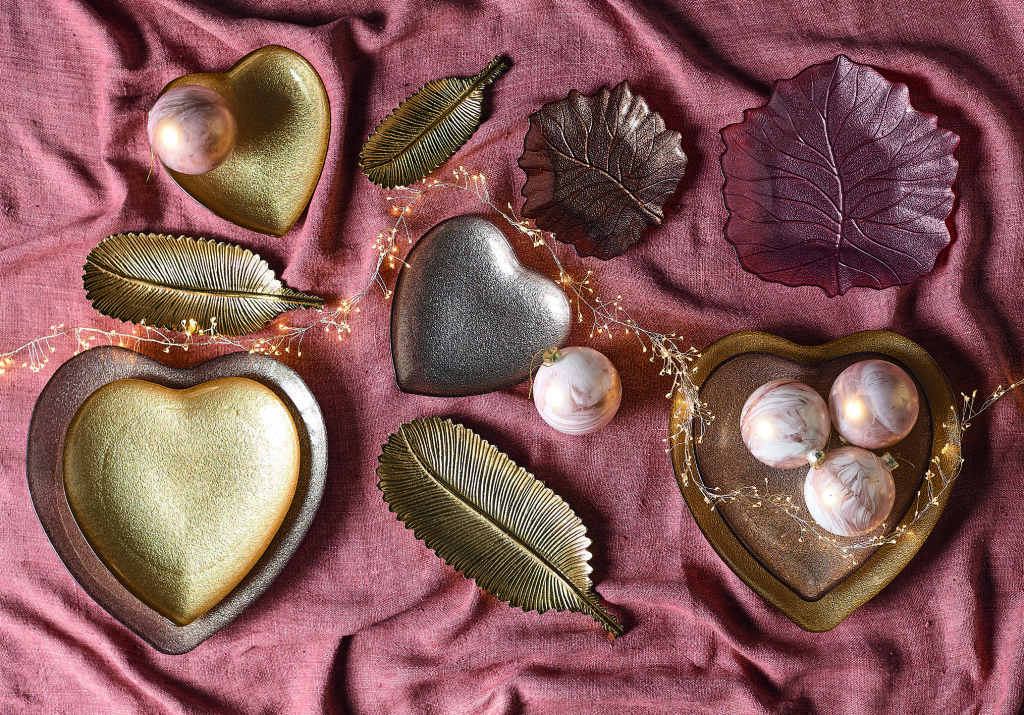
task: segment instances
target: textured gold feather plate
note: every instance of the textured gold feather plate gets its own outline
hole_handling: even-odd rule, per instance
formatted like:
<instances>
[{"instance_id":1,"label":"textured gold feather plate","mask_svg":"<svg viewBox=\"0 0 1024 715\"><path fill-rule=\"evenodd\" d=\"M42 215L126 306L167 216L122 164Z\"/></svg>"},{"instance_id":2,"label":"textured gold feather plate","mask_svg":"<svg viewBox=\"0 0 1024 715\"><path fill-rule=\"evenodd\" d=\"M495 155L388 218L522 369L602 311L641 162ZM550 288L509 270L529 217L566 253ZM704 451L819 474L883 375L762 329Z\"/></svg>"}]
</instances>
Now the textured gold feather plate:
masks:
<instances>
[{"instance_id":1,"label":"textured gold feather plate","mask_svg":"<svg viewBox=\"0 0 1024 715\"><path fill-rule=\"evenodd\" d=\"M923 348L903 337L887 331L865 331L819 346L802 346L760 331L733 333L707 347L695 363L692 379L714 417L701 440L687 439L682 427L687 405L681 392L674 395L671 412L671 451L676 478L687 504L703 534L725 563L751 588L805 630L820 632L833 628L884 588L921 548L944 509L950 490L938 491L932 504L915 519L915 511L931 500L924 474L927 468L940 469L949 481L955 478L960 466L961 428L951 389L939 366ZM730 492L745 486L757 486L792 500L803 511L803 481L807 470L775 470L760 464L747 452L739 435L739 414L749 393L769 380L786 377L802 380L826 397L833 379L851 363L870 358L887 359L903 366L917 382L922 409L913 433L888 451L903 462L894 474L898 491L892 517L869 537L890 535L913 522L913 527L890 543L844 553L842 547L859 540L836 537L834 544L801 532L800 525L780 510L764 505L756 509L739 501L708 505L695 479L700 478L705 486ZM693 455L693 470L687 471L686 451ZM828 449L840 446L834 431Z\"/></svg>"},{"instance_id":2,"label":"textured gold feather plate","mask_svg":"<svg viewBox=\"0 0 1024 715\"><path fill-rule=\"evenodd\" d=\"M236 147L224 164L204 174L186 175L164 168L173 180L189 195L219 216L242 227L274 236L282 236L290 230L310 201L322 171L330 137L330 105L323 82L311 64L295 51L279 46L267 46L252 52L223 74L207 73L185 75L170 82L160 94L180 85L198 85L213 89L224 97L239 123Z\"/></svg>"},{"instance_id":3,"label":"textured gold feather plate","mask_svg":"<svg viewBox=\"0 0 1024 715\"><path fill-rule=\"evenodd\" d=\"M322 415L312 394L294 371L270 357L237 351L189 369L175 369L131 350L106 345L83 352L58 368L38 398L29 430L27 458L28 485L38 517L58 556L83 589L104 609L162 653L187 653L233 620L266 590L295 552L313 521L323 492L327 459L326 433ZM265 454L240 453L240 448L281 425L281 408L290 416L288 428L297 439L275 467ZM197 413L186 419L196 444L182 444L190 438L167 428L168 416L152 413L170 409ZM86 409L94 398L133 386L133 395L107 405L108 410ZM117 413L118 403L128 412L149 413L152 419L135 415L131 420L145 425L141 430L104 416ZM132 448L100 448L99 442L135 438ZM272 476L256 483L249 471ZM267 425L267 407L276 406ZM297 475L292 460L298 447Z\"/></svg>"}]
</instances>

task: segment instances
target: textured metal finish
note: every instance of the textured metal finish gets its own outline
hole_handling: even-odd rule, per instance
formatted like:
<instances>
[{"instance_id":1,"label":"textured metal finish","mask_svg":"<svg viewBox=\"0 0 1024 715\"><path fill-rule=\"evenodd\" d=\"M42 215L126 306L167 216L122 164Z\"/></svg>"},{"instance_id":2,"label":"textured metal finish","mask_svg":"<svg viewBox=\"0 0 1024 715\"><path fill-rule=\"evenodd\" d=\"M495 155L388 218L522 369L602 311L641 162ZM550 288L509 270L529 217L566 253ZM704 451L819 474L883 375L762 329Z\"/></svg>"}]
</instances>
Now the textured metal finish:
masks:
<instances>
[{"instance_id":1,"label":"textured metal finish","mask_svg":"<svg viewBox=\"0 0 1024 715\"><path fill-rule=\"evenodd\" d=\"M87 540L104 564L142 601L178 625L187 625L226 596L261 557L286 515L295 492L299 468L299 438L287 406L272 390L251 379L232 377L211 381L183 390L172 390L144 380L117 380L97 390L80 406L66 434L63 457L64 483L68 504Z\"/></svg>"},{"instance_id":2,"label":"textured metal finish","mask_svg":"<svg viewBox=\"0 0 1024 715\"><path fill-rule=\"evenodd\" d=\"M573 90L566 99L546 104L530 118L530 128L524 140L524 153L517 162L528 178L521 191L526 200L522 210L524 216L535 219L538 227L555 233L557 240L573 245L580 256L595 256L605 261L619 255L640 238L647 227L661 224L664 204L674 193L688 163L681 146L681 134L667 129L660 115L650 110L642 97L633 94L626 80L610 91L605 87L589 98Z\"/></svg>"},{"instance_id":3,"label":"textured metal finish","mask_svg":"<svg viewBox=\"0 0 1024 715\"><path fill-rule=\"evenodd\" d=\"M951 390L939 366L920 346L901 336L885 331L863 331L821 346L805 347L762 332L736 332L707 347L695 363L693 379L716 418L700 443L692 444L697 468L705 485L730 490L768 480L771 492L792 496L794 503L802 505L805 470L776 470L761 464L746 452L739 437L738 415L748 394L768 380L785 377L801 380L825 395L832 380L850 364L869 358L882 358L901 364L916 381L929 410L923 410L914 431L891 451L908 462L894 473L897 495L885 534L915 519L911 505L923 487L923 472L934 458L945 474L955 477L959 468L961 428ZM769 508L749 509L722 503L712 510L692 480L686 480L680 418L685 412L684 396L678 392L673 399L671 424L673 465L682 493L702 532L725 563L748 585L806 631L829 631L880 591L917 553L939 518L949 495L949 489L936 496L936 504L918 518L913 529L893 543L871 550L856 549L850 558L844 558L837 547L802 535L791 519ZM830 449L839 445L838 437L833 435ZM859 540L838 538L840 544Z\"/></svg>"},{"instance_id":4,"label":"textured metal finish","mask_svg":"<svg viewBox=\"0 0 1024 715\"><path fill-rule=\"evenodd\" d=\"M587 530L568 504L540 481L474 432L449 420L431 418L402 424L383 447L377 472L383 497L397 517L447 563L501 600L527 611L569 610L590 615L608 632L621 636L623 629L600 603L590 578Z\"/></svg>"},{"instance_id":5,"label":"textured metal finish","mask_svg":"<svg viewBox=\"0 0 1024 715\"><path fill-rule=\"evenodd\" d=\"M528 379L535 354L547 348L564 346L570 333L571 311L565 294L553 280L520 264L504 234L491 221L475 216L459 216L441 222L420 238L410 252L394 291L391 320L391 348L397 383L404 392L437 396L460 396L486 393L512 386Z\"/></svg>"},{"instance_id":6,"label":"textured metal finish","mask_svg":"<svg viewBox=\"0 0 1024 715\"><path fill-rule=\"evenodd\" d=\"M162 90L161 95L174 87L197 84L213 90L225 98L238 123L238 136L235 148L224 164L204 174L190 175L167 170L172 179L188 194L219 216L245 228L276 236L287 233L308 205L321 174L330 138L330 108L327 93L317 72L301 55L285 47L267 46L252 52L224 74L190 74L173 80Z\"/></svg>"},{"instance_id":7,"label":"textured metal finish","mask_svg":"<svg viewBox=\"0 0 1024 715\"><path fill-rule=\"evenodd\" d=\"M85 263L84 286L95 310L117 319L180 331L193 319L200 329L232 336L258 331L281 312L301 308L323 309L323 299L284 287L264 260L247 249L230 243L157 234L129 234L109 236L90 252Z\"/></svg>"},{"instance_id":8,"label":"textured metal finish","mask_svg":"<svg viewBox=\"0 0 1024 715\"><path fill-rule=\"evenodd\" d=\"M321 412L312 394L294 371L270 357L241 352L219 357L188 370L172 368L133 351L115 347L97 347L72 358L55 372L37 401L29 431L27 461L28 484L37 515L58 556L86 592L102 607L158 650L167 653L187 653L233 620L268 587L297 549L314 518L323 492L327 461L326 432ZM90 395L114 380L137 379L176 389L184 389L224 377L245 377L268 387L287 407L299 437L300 463L294 498L273 540L251 570L226 597L186 626L176 625L130 593L96 555L78 525L67 503L62 462L65 438L73 416Z\"/></svg>"},{"instance_id":9,"label":"textured metal finish","mask_svg":"<svg viewBox=\"0 0 1024 715\"><path fill-rule=\"evenodd\" d=\"M474 133L481 121L484 88L496 80L509 66L501 57L495 57L479 74L471 78L443 78L429 82L400 104L377 128L364 145L359 158L364 173L372 182L386 188L410 185L424 178L457 151Z\"/></svg>"}]
</instances>

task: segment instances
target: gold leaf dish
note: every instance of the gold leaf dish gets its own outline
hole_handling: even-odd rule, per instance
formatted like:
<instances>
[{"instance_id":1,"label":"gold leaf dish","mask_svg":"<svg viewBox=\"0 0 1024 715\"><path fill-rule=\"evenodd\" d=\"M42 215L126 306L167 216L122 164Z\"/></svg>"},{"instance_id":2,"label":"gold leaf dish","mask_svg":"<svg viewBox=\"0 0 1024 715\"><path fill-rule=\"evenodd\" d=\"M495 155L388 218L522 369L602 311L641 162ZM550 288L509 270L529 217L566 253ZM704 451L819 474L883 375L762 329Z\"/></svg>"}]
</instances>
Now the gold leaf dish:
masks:
<instances>
[{"instance_id":1,"label":"gold leaf dish","mask_svg":"<svg viewBox=\"0 0 1024 715\"><path fill-rule=\"evenodd\" d=\"M377 472L383 497L398 518L445 561L499 599L526 611L569 610L589 615L616 637L624 630L600 603L591 583L587 530L569 506L535 477L469 429L435 417L402 424L383 447Z\"/></svg>"},{"instance_id":2,"label":"gold leaf dish","mask_svg":"<svg viewBox=\"0 0 1024 715\"><path fill-rule=\"evenodd\" d=\"M322 171L329 143L331 123L329 99L322 81L310 62L292 50L274 45L261 48L244 57L227 72L189 74L173 80L161 91L161 95L178 86L197 85L211 89L222 95L238 121L238 136L235 148L225 163L204 174L190 175L167 169L167 173L191 197L220 217L245 228L274 236L284 236L299 218L311 199Z\"/></svg>"},{"instance_id":3,"label":"gold leaf dish","mask_svg":"<svg viewBox=\"0 0 1024 715\"><path fill-rule=\"evenodd\" d=\"M380 124L364 145L360 157L363 173L374 183L387 189L410 185L424 178L452 155L470 138L481 122L483 97L483 89L497 79L509 66L501 57L495 57L482 72L471 78L443 78L430 81L402 103Z\"/></svg>"},{"instance_id":4,"label":"gold leaf dish","mask_svg":"<svg viewBox=\"0 0 1024 715\"><path fill-rule=\"evenodd\" d=\"M173 330L203 329L230 337L258 331L281 312L301 308L323 309L323 299L286 288L257 254L234 244L180 236L128 233L107 237L87 256L83 280L87 296L100 313L120 320Z\"/></svg>"},{"instance_id":5,"label":"gold leaf dish","mask_svg":"<svg viewBox=\"0 0 1024 715\"><path fill-rule=\"evenodd\" d=\"M752 331L729 334L704 350L694 364L692 380L714 418L699 441L684 429L689 407L681 391L673 396L670 427L673 466L682 494L701 531L721 558L746 584L803 629L818 632L832 629L891 582L921 548L943 511L960 466L961 427L949 384L935 360L922 348L905 337L886 331L863 331L820 346L802 346L770 334ZM884 359L904 367L917 384L922 411L913 430L905 439L888 450L902 462L893 475L896 481L896 503L889 519L866 537L834 537L814 531L812 520L803 525L776 504L791 505L789 511L808 518L802 495L806 470L780 470L762 465L745 450L739 432L739 414L748 395L770 379L787 378L801 380L825 396L834 379L848 366L863 359ZM700 485L732 495L756 487L765 493L759 499L711 501ZM827 450L840 446L839 436L833 433Z\"/></svg>"}]
</instances>

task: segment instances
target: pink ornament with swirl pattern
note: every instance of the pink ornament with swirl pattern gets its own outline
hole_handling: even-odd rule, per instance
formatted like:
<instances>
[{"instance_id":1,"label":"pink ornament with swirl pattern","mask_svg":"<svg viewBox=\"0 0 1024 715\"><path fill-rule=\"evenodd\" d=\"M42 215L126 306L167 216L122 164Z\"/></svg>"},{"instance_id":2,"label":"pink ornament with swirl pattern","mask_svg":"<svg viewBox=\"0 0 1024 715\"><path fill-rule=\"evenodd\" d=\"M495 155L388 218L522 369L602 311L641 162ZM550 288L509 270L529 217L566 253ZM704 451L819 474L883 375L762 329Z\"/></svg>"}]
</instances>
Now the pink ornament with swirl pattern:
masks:
<instances>
[{"instance_id":1,"label":"pink ornament with swirl pattern","mask_svg":"<svg viewBox=\"0 0 1024 715\"><path fill-rule=\"evenodd\" d=\"M166 167L180 173L194 175L208 172L225 162L235 147L238 131L237 121L224 98L218 93L205 87L194 85L186 85L171 89L161 96L150 111L147 127L148 137L155 154Z\"/></svg>"},{"instance_id":2,"label":"pink ornament with swirl pattern","mask_svg":"<svg viewBox=\"0 0 1024 715\"><path fill-rule=\"evenodd\" d=\"M769 466L785 469L800 467L808 463L810 453L823 449L827 443L831 428L827 406L822 398L814 389L803 383L788 378L767 383L752 393L743 406L740 418L741 435L748 449L755 458Z\"/></svg>"},{"instance_id":3,"label":"pink ornament with swirl pattern","mask_svg":"<svg viewBox=\"0 0 1024 715\"><path fill-rule=\"evenodd\" d=\"M881 457L860 447L843 447L827 453L821 465L810 469L805 480L804 495L809 513L823 529L840 536L859 536L867 534L883 523L892 510L895 499L895 486L890 467L895 464L888 455Z\"/></svg>"},{"instance_id":4,"label":"pink ornament with swirl pattern","mask_svg":"<svg viewBox=\"0 0 1024 715\"><path fill-rule=\"evenodd\" d=\"M840 435L851 444L868 449L880 449L890 447L905 438L912 430L919 414L919 399L916 385L911 377L899 367L887 361L872 359L856 363L845 369L834 382L830 392L829 405L832 421Z\"/></svg>"},{"instance_id":5,"label":"pink ornament with swirl pattern","mask_svg":"<svg viewBox=\"0 0 1024 715\"><path fill-rule=\"evenodd\" d=\"M585 347L568 347L545 355L545 363L538 369L533 385L533 394L536 407L542 418L558 431L568 434L587 434L601 429L614 417L621 403L622 387L618 372L609 359L598 351Z\"/></svg>"}]
</instances>

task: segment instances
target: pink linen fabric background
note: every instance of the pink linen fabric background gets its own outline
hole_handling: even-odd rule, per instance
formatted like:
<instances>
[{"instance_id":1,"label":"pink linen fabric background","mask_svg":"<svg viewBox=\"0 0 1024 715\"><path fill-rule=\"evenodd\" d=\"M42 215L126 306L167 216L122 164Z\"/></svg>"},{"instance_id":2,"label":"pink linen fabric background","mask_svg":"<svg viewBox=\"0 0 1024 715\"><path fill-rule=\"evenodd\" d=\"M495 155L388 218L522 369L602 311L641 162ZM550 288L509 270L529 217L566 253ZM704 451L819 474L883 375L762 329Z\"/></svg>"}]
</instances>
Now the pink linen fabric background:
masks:
<instances>
[{"instance_id":1,"label":"pink linen fabric background","mask_svg":"<svg viewBox=\"0 0 1024 715\"><path fill-rule=\"evenodd\" d=\"M520 206L523 175L516 165L530 113L576 89L588 94L627 79L683 138L690 166L663 224L615 262L569 259L572 270L595 269L604 295L620 294L638 319L700 347L732 331L757 328L812 345L863 329L890 329L911 337L935 356L956 390L991 389L1024 371L1022 273L1024 20L1017 0L703 1L552 0L455 2L227 0L209 5L164 1L10 0L0 28L0 347L8 349L46 332L50 324L114 326L91 309L80 284L84 256L104 235L128 231L156 231L234 241L258 251L293 287L338 299L356 291L372 268L374 235L391 224L384 193L358 174L358 149L380 119L421 84L439 76L472 76L495 54L508 54L514 66L489 92L487 121L442 173L460 165L486 173L495 201ZM1021 497L1024 393L1008 397L965 434L966 465L936 530L915 559L883 592L830 633L806 634L756 596L715 556L683 503L666 454L668 384L627 338L589 340L584 325L572 341L605 350L623 373L622 411L607 429L588 437L563 437L541 423L524 386L479 398L441 399L401 395L395 386L388 349L389 306L375 294L365 304L346 343L315 334L292 364L310 385L327 417L330 467L324 501L304 544L272 587L234 623L188 655L164 657L99 609L61 566L33 512L25 480L25 444L33 403L51 373L16 372L0 378L0 709L6 713L487 713L1017 713L1024 695ZM772 82L843 53L911 86L912 103L961 136L953 241L930 274L911 286L827 298L821 290L768 284L744 272L723 236L719 130L766 100ZM612 644L586 616L514 611L451 570L397 521L380 498L374 472L381 443L403 420L434 415L453 417L495 443L565 498L590 529L596 588L628 632ZM145 114L166 82L183 73L226 70L245 54L268 43L288 46L311 60L330 93L333 128L327 163L308 211L287 236L276 239L234 227L190 200L158 166L149 182ZM469 196L436 195L411 217L416 236L448 215L487 212ZM160 357L185 367L218 354L207 347ZM548 270L542 254L508 232L524 261Z\"/></svg>"}]
</instances>

